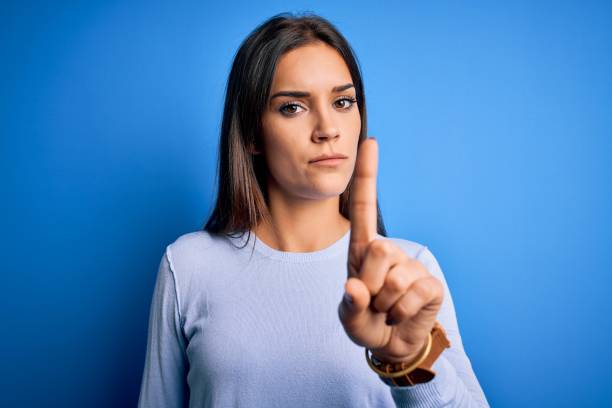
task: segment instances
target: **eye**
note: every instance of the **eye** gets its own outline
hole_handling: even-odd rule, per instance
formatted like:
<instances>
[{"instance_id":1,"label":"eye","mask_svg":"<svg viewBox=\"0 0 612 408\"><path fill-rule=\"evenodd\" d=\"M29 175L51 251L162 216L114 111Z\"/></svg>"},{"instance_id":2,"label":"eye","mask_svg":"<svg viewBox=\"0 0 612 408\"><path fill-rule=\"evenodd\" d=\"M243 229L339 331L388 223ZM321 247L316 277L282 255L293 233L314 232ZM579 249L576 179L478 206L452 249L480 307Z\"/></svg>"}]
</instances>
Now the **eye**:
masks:
<instances>
[{"instance_id":1,"label":"eye","mask_svg":"<svg viewBox=\"0 0 612 408\"><path fill-rule=\"evenodd\" d=\"M291 116L297 113L296 109L301 107L300 105L296 103L291 102L289 103L283 104L279 109L279 111L283 114L287 116ZM286 109L289 108L289 110Z\"/></svg>"},{"instance_id":2,"label":"eye","mask_svg":"<svg viewBox=\"0 0 612 408\"><path fill-rule=\"evenodd\" d=\"M295 102L289 102L284 104L279 108L279 112L286 116L293 116L298 113L298 109L303 107ZM341 109L347 111L351 109L353 105L357 102L355 98L348 96L344 96L334 101L334 104ZM342 106L339 106L339 101Z\"/></svg>"},{"instance_id":3,"label":"eye","mask_svg":"<svg viewBox=\"0 0 612 408\"><path fill-rule=\"evenodd\" d=\"M356 103L356 99L352 97L343 97L335 101L336 105L339 102L349 102L351 103L347 106L340 106L341 109L347 110L351 109L354 104Z\"/></svg>"}]
</instances>

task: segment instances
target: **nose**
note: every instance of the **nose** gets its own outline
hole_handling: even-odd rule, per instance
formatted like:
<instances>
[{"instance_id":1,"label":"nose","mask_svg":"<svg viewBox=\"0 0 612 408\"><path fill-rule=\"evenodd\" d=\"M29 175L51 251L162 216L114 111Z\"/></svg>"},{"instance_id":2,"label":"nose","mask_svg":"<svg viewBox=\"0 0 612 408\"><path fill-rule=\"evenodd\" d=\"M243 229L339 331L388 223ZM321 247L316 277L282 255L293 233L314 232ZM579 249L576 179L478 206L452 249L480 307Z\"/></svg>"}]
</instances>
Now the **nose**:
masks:
<instances>
[{"instance_id":1,"label":"nose","mask_svg":"<svg viewBox=\"0 0 612 408\"><path fill-rule=\"evenodd\" d=\"M331 116L329 112L323 111L319 111L317 125L313 131L312 138L313 142L318 143L324 142L339 137L339 130L333 121Z\"/></svg>"}]
</instances>

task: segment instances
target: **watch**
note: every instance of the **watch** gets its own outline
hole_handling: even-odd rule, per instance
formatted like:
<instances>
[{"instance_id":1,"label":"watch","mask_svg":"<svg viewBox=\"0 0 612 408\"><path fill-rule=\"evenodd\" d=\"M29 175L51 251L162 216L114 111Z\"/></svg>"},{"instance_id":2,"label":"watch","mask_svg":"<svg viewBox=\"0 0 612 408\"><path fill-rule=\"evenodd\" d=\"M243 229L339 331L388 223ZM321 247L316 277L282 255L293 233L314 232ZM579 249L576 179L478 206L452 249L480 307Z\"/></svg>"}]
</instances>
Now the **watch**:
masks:
<instances>
[{"instance_id":1,"label":"watch","mask_svg":"<svg viewBox=\"0 0 612 408\"><path fill-rule=\"evenodd\" d=\"M429 352L422 361L416 368L409 372L397 377L385 376L379 374L379 378L386 384L390 386L410 386L431 381L437 375L432 369L433 364L444 350L450 347L450 342L443 327L436 321L431 332L431 347ZM387 374L392 374L408 368L411 362L400 362L394 363L382 362L372 355L370 358L373 367ZM368 357L366 348L366 358Z\"/></svg>"}]
</instances>

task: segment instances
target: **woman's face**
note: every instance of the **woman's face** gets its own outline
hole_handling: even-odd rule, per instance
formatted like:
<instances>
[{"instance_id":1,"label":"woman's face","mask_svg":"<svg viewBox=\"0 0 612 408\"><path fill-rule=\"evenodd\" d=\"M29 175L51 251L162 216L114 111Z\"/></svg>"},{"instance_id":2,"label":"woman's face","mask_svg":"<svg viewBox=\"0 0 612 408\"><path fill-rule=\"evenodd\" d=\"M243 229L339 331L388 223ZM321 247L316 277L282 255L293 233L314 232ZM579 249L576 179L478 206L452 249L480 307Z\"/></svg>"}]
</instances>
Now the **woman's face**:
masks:
<instances>
[{"instance_id":1,"label":"woman's face","mask_svg":"<svg viewBox=\"0 0 612 408\"><path fill-rule=\"evenodd\" d=\"M338 52L323 42L318 42L289 51L279 59L272 85L269 102L262 117L263 139L263 151L269 172L268 185L295 198L322 199L338 196L346 189L354 169L361 124L360 114L355 100L356 94L348 67ZM321 155L340 154L346 156L335 164L328 161L313 163L313 159ZM299 92L303 95L282 95L289 92Z\"/></svg>"}]
</instances>

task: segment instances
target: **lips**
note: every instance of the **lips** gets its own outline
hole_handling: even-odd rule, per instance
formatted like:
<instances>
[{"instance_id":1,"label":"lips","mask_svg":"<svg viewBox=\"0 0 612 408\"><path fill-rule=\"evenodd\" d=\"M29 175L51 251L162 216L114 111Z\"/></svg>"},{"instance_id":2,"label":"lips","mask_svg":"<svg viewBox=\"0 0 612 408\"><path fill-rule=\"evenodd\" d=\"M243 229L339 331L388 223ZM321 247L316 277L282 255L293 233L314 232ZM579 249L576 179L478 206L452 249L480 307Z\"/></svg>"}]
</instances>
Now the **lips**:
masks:
<instances>
[{"instance_id":1,"label":"lips","mask_svg":"<svg viewBox=\"0 0 612 408\"><path fill-rule=\"evenodd\" d=\"M310 163L319 161L323 160L332 159L345 159L348 157L347 156L340 154L334 154L330 155L321 155L314 158L310 160Z\"/></svg>"}]
</instances>

